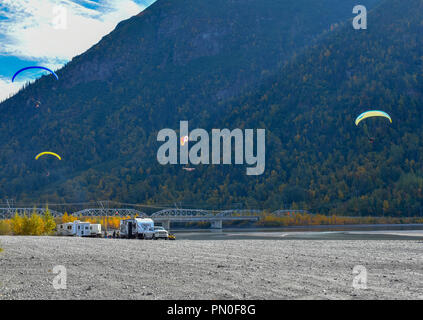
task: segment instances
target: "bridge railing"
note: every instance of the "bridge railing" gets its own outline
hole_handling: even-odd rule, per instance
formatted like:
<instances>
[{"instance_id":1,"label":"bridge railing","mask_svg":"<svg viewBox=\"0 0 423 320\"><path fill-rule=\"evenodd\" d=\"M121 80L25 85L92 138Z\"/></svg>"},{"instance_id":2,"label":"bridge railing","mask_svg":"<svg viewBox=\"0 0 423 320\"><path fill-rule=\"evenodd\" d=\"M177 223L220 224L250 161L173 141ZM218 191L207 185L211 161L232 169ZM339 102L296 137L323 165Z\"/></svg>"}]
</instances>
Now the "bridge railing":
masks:
<instances>
[{"instance_id":1,"label":"bridge railing","mask_svg":"<svg viewBox=\"0 0 423 320\"><path fill-rule=\"evenodd\" d=\"M196 209L164 209L159 211L152 214L151 217L172 217L176 216L193 217L212 217L214 216L213 211L208 210Z\"/></svg>"},{"instance_id":2,"label":"bridge railing","mask_svg":"<svg viewBox=\"0 0 423 320\"><path fill-rule=\"evenodd\" d=\"M17 213L20 215L26 214L29 215L33 213L34 212L41 215L45 214L45 213L47 209L45 208L0 208L0 218L11 218ZM63 213L50 209L48 209L52 216L55 217L59 217L63 215Z\"/></svg>"},{"instance_id":3,"label":"bridge railing","mask_svg":"<svg viewBox=\"0 0 423 320\"><path fill-rule=\"evenodd\" d=\"M145 213L134 209L124 209L104 208L88 208L90 209L86 209L78 211L72 214L75 216L118 216L123 217L128 216L135 217L133 216L142 217L147 217L149 216Z\"/></svg>"}]
</instances>

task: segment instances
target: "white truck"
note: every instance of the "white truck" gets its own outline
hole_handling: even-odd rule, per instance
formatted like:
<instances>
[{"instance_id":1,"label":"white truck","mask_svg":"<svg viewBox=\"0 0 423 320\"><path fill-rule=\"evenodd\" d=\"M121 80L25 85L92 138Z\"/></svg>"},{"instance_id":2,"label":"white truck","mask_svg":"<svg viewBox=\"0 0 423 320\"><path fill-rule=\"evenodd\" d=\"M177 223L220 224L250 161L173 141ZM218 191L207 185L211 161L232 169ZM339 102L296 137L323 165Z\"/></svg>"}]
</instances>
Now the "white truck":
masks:
<instances>
[{"instance_id":1,"label":"white truck","mask_svg":"<svg viewBox=\"0 0 423 320\"><path fill-rule=\"evenodd\" d=\"M163 239L167 240L169 239L169 235L168 231L163 228L164 227L159 226L155 226L154 228L154 232L153 239Z\"/></svg>"},{"instance_id":2,"label":"white truck","mask_svg":"<svg viewBox=\"0 0 423 320\"><path fill-rule=\"evenodd\" d=\"M92 224L88 222L82 222L76 219L75 221L57 225L57 234L61 236L69 236L92 237L97 237L101 236L101 224Z\"/></svg>"}]
</instances>

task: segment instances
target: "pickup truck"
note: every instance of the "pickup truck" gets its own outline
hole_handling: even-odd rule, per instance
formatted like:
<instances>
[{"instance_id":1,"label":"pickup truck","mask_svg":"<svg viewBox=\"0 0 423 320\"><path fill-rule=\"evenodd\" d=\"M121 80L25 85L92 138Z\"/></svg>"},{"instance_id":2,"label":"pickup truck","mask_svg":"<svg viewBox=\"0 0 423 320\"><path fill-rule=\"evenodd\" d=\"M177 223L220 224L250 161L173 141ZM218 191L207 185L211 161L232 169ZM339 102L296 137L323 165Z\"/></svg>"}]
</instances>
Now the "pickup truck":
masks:
<instances>
[{"instance_id":1,"label":"pickup truck","mask_svg":"<svg viewBox=\"0 0 423 320\"><path fill-rule=\"evenodd\" d=\"M154 229L153 239L163 239L168 240L169 235L167 231L162 227L158 226L155 226Z\"/></svg>"}]
</instances>

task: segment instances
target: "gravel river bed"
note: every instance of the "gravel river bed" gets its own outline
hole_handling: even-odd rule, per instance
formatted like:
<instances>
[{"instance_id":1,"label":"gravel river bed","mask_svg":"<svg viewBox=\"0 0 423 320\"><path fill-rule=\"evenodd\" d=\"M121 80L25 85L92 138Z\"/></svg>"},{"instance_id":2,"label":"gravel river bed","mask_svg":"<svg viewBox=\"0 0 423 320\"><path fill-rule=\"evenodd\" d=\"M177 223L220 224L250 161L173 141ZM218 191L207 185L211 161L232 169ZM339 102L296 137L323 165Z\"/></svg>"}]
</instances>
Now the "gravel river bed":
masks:
<instances>
[{"instance_id":1,"label":"gravel river bed","mask_svg":"<svg viewBox=\"0 0 423 320\"><path fill-rule=\"evenodd\" d=\"M167 241L49 237L0 236L0 245L4 250L0 255L0 299L423 299L423 240L259 240L185 240ZM55 289L53 285L64 273L55 274L57 266L64 266L66 270L66 289ZM363 280L367 276L366 289L353 286L353 282L357 283L357 277ZM358 274L352 273L355 266L361 266Z\"/></svg>"}]
</instances>

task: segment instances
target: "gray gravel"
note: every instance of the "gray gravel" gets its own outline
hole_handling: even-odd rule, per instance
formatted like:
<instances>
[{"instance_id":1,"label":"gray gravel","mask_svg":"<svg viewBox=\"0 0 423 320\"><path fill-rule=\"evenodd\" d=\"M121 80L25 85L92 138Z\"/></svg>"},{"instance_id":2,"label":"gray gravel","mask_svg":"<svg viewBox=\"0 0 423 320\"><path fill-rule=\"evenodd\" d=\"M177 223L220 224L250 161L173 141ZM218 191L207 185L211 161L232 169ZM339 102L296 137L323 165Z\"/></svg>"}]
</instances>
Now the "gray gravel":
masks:
<instances>
[{"instance_id":1,"label":"gray gravel","mask_svg":"<svg viewBox=\"0 0 423 320\"><path fill-rule=\"evenodd\" d=\"M192 241L188 240L166 241L154 241L49 237L0 237L0 245L5 249L0 255L0 299L423 299L423 241L361 241L289 240L285 241L257 240ZM67 268L67 290L57 290L53 289L53 267L60 264ZM355 265L365 265L368 274L367 289L354 289L352 283L355 276L352 271Z\"/></svg>"}]
</instances>

